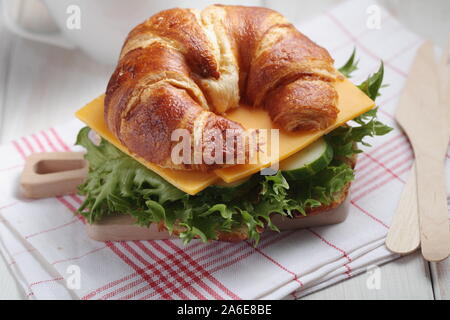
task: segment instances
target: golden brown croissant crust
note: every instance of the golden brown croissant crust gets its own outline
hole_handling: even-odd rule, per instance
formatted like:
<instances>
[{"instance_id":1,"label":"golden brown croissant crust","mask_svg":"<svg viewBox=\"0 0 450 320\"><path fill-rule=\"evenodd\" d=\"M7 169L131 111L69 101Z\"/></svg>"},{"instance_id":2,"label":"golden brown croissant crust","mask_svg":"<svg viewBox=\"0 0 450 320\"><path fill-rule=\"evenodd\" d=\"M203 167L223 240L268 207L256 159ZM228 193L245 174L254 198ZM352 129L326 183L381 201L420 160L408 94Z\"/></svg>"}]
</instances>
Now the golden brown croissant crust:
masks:
<instances>
[{"instance_id":1,"label":"golden brown croissant crust","mask_svg":"<svg viewBox=\"0 0 450 320\"><path fill-rule=\"evenodd\" d=\"M191 134L217 128L225 136L225 131L231 128L242 134L246 131L242 126L221 116L241 102L267 109L273 121L280 127L288 131L305 130L320 130L332 124L337 118L337 94L332 84L337 74L333 66L334 61L325 49L317 45L301 33L280 14L270 9L256 7L226 6L214 5L202 11L187 9L172 9L158 13L133 29L124 43L118 65L108 84L105 102L105 119L109 128L130 151L147 160L163 167L185 170L211 170L221 165L191 164L174 164L171 159L171 151L176 142L171 142L171 135L174 129L186 129ZM222 151L225 155L237 152L224 146Z\"/></svg>"}]
</instances>

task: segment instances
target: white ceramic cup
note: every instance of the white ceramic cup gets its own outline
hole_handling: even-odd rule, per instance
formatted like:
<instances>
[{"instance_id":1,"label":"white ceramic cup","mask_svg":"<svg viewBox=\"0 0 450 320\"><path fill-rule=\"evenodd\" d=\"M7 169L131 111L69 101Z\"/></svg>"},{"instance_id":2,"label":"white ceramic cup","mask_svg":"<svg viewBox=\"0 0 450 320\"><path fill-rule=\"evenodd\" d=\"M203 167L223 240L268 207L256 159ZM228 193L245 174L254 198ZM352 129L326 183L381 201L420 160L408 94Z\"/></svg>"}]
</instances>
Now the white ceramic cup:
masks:
<instances>
[{"instance_id":1,"label":"white ceramic cup","mask_svg":"<svg viewBox=\"0 0 450 320\"><path fill-rule=\"evenodd\" d=\"M2 7L5 25L12 31L23 37L37 41L66 48L73 48L77 47L101 63L112 65L116 64L120 49L129 31L135 26L159 11L175 7L203 8L208 5L216 3L249 5L256 6L262 5L263 0L150 0L135 0L131 1L119 0L41 0L46 6L59 29L59 33L40 33L29 30L20 25L12 13L21 0L3 0Z\"/></svg>"},{"instance_id":2,"label":"white ceramic cup","mask_svg":"<svg viewBox=\"0 0 450 320\"><path fill-rule=\"evenodd\" d=\"M450 1L446 0L431 0L427 1L419 0L377 0L383 6L404 25L414 32L425 38L433 40L437 44L443 47L447 46L450 36Z\"/></svg>"}]
</instances>

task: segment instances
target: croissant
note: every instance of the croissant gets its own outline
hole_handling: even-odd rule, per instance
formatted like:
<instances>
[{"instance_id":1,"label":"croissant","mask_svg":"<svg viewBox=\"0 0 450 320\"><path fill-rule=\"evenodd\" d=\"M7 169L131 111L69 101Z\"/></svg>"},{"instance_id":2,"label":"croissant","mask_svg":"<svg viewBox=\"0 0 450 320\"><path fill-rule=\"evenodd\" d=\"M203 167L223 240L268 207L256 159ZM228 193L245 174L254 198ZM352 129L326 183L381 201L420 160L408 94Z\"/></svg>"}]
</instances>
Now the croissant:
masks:
<instances>
[{"instance_id":1,"label":"croissant","mask_svg":"<svg viewBox=\"0 0 450 320\"><path fill-rule=\"evenodd\" d=\"M243 103L267 109L272 121L282 129L289 131L311 131L324 129L335 121L339 112L336 106L338 97L332 83L339 77L333 66L334 61L325 49L317 45L301 33L280 14L268 8L212 5L202 11L190 9L172 9L160 12L136 27L130 32L123 46L118 64L108 84L105 101L105 118L108 128L131 152L162 167L183 170L197 170L206 171L224 166L220 164L197 164L189 163L175 164L171 159L171 150L177 142L171 139L172 132L177 129L185 129L193 136L195 131L206 133L212 129L218 130L224 138L228 129L243 135L246 131L241 124L226 119L223 115ZM224 156L238 156L239 149L225 145L220 149Z\"/></svg>"}]
</instances>

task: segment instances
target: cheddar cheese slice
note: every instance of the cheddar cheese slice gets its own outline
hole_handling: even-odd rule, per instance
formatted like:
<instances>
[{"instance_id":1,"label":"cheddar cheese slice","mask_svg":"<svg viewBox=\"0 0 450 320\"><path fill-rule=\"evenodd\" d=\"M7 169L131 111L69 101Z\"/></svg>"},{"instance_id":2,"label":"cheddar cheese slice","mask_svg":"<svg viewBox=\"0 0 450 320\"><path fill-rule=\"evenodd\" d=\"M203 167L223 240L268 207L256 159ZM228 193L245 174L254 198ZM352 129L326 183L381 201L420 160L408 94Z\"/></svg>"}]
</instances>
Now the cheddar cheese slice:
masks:
<instances>
[{"instance_id":1,"label":"cheddar cheese slice","mask_svg":"<svg viewBox=\"0 0 450 320\"><path fill-rule=\"evenodd\" d=\"M179 189L191 195L194 195L211 185L219 179L217 175L212 172L210 173L206 173L191 171L182 171L162 168L141 158L131 153L108 129L104 120L104 94L88 104L84 107L76 112L76 116L88 126L96 132L103 138L131 157L132 157L151 170Z\"/></svg>"},{"instance_id":2,"label":"cheddar cheese slice","mask_svg":"<svg viewBox=\"0 0 450 320\"><path fill-rule=\"evenodd\" d=\"M221 179L229 183L234 182L256 173L262 169L268 167L272 164L285 159L301 150L319 138L349 121L373 108L376 104L348 80L336 81L335 87L339 95L338 107L340 111L336 123L325 130L311 133L290 133L280 130L279 140L280 150L276 159L270 158L264 163L244 165L238 165L208 173L192 171L181 171L162 168L131 153L108 129L104 120L104 94L76 112L76 116L105 139L125 153L138 161L184 192L194 195ZM273 124L267 112L261 109L243 106L230 112L226 117L241 124L248 129L277 129Z\"/></svg>"},{"instance_id":3,"label":"cheddar cheese slice","mask_svg":"<svg viewBox=\"0 0 450 320\"><path fill-rule=\"evenodd\" d=\"M287 158L303 149L316 140L347 122L368 111L374 107L375 103L350 81L346 79L345 80L336 82L335 87L339 95L338 107L340 111L336 122L330 127L325 130L315 132L303 133L291 133L281 130L279 133L279 152L276 159L269 156L265 163L238 165L222 169L215 170L215 173L227 183L234 182L244 178ZM267 112L263 110L247 107L241 107L234 110L227 115L227 118L242 124L247 129L278 129L272 122ZM266 149L270 151L270 144Z\"/></svg>"}]
</instances>

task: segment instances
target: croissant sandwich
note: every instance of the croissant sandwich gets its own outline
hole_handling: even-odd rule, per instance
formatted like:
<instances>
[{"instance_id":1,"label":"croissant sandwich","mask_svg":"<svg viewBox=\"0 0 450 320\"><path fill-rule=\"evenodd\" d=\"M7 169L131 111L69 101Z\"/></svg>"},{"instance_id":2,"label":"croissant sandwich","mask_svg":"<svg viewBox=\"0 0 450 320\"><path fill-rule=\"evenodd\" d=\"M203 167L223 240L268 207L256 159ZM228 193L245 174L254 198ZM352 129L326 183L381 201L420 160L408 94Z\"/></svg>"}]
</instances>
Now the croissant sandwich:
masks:
<instances>
[{"instance_id":1,"label":"croissant sandwich","mask_svg":"<svg viewBox=\"0 0 450 320\"><path fill-rule=\"evenodd\" d=\"M336 208L345 200L354 174L358 145L366 136L385 135L391 130L376 119L376 109L357 115L347 123L340 123L341 106L345 101L336 87L356 69L355 52L342 69L336 69L329 53L300 32L280 14L270 9L255 7L213 5L202 10L176 8L160 12L134 28L129 34L122 48L117 66L109 81L104 99L104 123L118 145L104 138L96 144L88 127L80 131L76 142L87 149L86 157L90 164L89 177L79 190L86 198L79 210L92 223L109 214L124 213L132 215L142 227L155 224L188 242L192 239L235 241L248 239L257 241L265 229L279 230L272 220L276 216L298 219ZM314 137L295 154L279 162L279 170L269 175L247 174L228 184L218 177L213 184L194 194L183 191L176 181L177 174L214 176L216 171L250 165L253 155L261 146L250 143L252 135L262 128L249 128L247 122L258 112L264 112L275 129L290 137ZM358 87L371 99L375 100L382 83L383 67ZM188 144L183 146L182 162L174 157L174 149L179 146L179 140L174 138L175 133L187 138ZM196 156L204 154L207 148L212 159L239 159L243 162L199 160ZM238 121L230 115L239 111L247 110L245 121ZM169 183L161 172L170 172L174 178ZM229 133L233 132L233 140L229 143Z\"/></svg>"}]
</instances>

